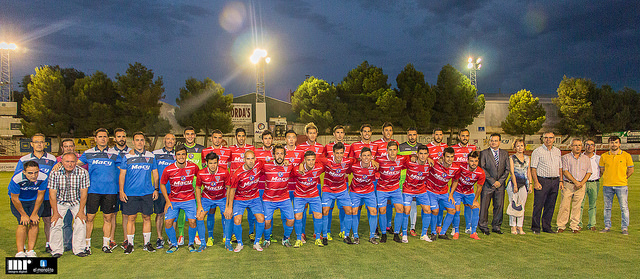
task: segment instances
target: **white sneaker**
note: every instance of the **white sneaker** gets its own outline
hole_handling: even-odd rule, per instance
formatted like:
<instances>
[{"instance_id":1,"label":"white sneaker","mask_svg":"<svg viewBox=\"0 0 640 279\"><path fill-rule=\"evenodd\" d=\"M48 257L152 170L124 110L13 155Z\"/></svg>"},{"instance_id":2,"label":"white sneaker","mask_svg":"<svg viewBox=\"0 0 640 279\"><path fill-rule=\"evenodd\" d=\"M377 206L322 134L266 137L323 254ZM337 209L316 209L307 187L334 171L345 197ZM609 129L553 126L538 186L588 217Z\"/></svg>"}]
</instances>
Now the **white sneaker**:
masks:
<instances>
[{"instance_id":1,"label":"white sneaker","mask_svg":"<svg viewBox=\"0 0 640 279\"><path fill-rule=\"evenodd\" d=\"M453 228L450 234L452 236L454 236L455 232L455 228L454 230Z\"/></svg>"},{"instance_id":2,"label":"white sneaker","mask_svg":"<svg viewBox=\"0 0 640 279\"><path fill-rule=\"evenodd\" d=\"M402 243L408 243L408 237L405 235L403 235L402 239Z\"/></svg>"},{"instance_id":3,"label":"white sneaker","mask_svg":"<svg viewBox=\"0 0 640 279\"><path fill-rule=\"evenodd\" d=\"M199 237L196 237L194 241L195 245L200 245L201 243L201 241Z\"/></svg>"},{"instance_id":4,"label":"white sneaker","mask_svg":"<svg viewBox=\"0 0 640 279\"><path fill-rule=\"evenodd\" d=\"M19 252L14 256L17 257L25 257L27 256L25 252L23 251Z\"/></svg>"},{"instance_id":5,"label":"white sneaker","mask_svg":"<svg viewBox=\"0 0 640 279\"><path fill-rule=\"evenodd\" d=\"M239 252L243 249L243 245L240 245L240 244L236 246L234 250L234 252Z\"/></svg>"},{"instance_id":6,"label":"white sneaker","mask_svg":"<svg viewBox=\"0 0 640 279\"><path fill-rule=\"evenodd\" d=\"M425 241L428 242L432 242L432 241L428 235L422 235L420 239Z\"/></svg>"},{"instance_id":7,"label":"white sneaker","mask_svg":"<svg viewBox=\"0 0 640 279\"><path fill-rule=\"evenodd\" d=\"M466 228L465 231L466 234L471 234L471 228Z\"/></svg>"},{"instance_id":8,"label":"white sneaker","mask_svg":"<svg viewBox=\"0 0 640 279\"><path fill-rule=\"evenodd\" d=\"M257 243L253 245L253 249L257 250L258 252L262 252L263 250L263 249L259 243Z\"/></svg>"},{"instance_id":9,"label":"white sneaker","mask_svg":"<svg viewBox=\"0 0 640 279\"><path fill-rule=\"evenodd\" d=\"M26 257L31 257L29 258L37 257L36 252L33 250L28 251L26 253Z\"/></svg>"}]
</instances>

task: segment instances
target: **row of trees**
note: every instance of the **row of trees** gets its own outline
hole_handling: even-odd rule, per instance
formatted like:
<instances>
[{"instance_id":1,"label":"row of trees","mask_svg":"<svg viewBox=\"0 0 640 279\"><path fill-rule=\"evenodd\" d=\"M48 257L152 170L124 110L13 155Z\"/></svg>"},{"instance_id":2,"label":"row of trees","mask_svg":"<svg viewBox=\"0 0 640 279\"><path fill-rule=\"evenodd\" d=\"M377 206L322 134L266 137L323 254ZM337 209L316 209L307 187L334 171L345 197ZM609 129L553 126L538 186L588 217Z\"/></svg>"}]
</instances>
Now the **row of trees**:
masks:
<instances>
[{"instance_id":1,"label":"row of trees","mask_svg":"<svg viewBox=\"0 0 640 279\"><path fill-rule=\"evenodd\" d=\"M158 136L170 131L171 127L168 121L159 117L161 104L160 100L165 98L162 77L154 77L153 71L139 63L130 64L125 74L117 74L114 81L102 72L98 71L89 76L73 68L61 68L57 66L44 66L37 68L35 74L24 77L20 85L22 90L15 95L20 105L23 128L22 132L28 136L38 133L60 137L65 136L76 137L89 136L98 128L103 127L112 130L118 127L131 131L142 131L155 136L152 143L154 147ZM214 127L230 133L232 126L229 113L232 109L233 95L224 95L224 89L209 78L199 81L191 77L185 83L176 101L179 106L176 110L176 118L179 124L185 126L192 125L198 130L205 130Z\"/></svg>"},{"instance_id":2,"label":"row of trees","mask_svg":"<svg viewBox=\"0 0 640 279\"><path fill-rule=\"evenodd\" d=\"M430 85L425 81L424 74L416 69L412 64L408 64L396 78L397 88L392 89L387 77L380 68L371 65L366 61L349 72L340 84L335 85L311 76L298 86L292 98L292 106L300 122L313 122L318 126L321 133L328 133L331 127L339 124L351 126L352 130L357 130L362 123L378 125L388 121L405 128L415 127L423 132L435 126L451 130L463 128L471 124L475 118L484 110L484 95L477 95L476 88L471 84L469 79L450 65L445 65L439 73L436 85Z\"/></svg>"}]
</instances>

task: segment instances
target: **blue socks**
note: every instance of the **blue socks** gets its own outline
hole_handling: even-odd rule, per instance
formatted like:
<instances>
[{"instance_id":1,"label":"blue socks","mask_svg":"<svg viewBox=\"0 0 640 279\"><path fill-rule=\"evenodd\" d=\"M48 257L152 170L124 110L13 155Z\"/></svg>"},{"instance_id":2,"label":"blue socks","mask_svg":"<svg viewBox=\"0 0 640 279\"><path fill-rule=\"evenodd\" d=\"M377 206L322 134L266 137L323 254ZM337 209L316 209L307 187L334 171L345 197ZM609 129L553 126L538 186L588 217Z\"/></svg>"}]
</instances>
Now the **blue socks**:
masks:
<instances>
[{"instance_id":1,"label":"blue socks","mask_svg":"<svg viewBox=\"0 0 640 279\"><path fill-rule=\"evenodd\" d=\"M446 211L445 210L441 210L437 217L437 221L436 226L442 226L443 224L443 220L446 213Z\"/></svg>"},{"instance_id":2,"label":"blue socks","mask_svg":"<svg viewBox=\"0 0 640 279\"><path fill-rule=\"evenodd\" d=\"M480 209L478 208L473 208L475 209L471 209L472 213L471 220L471 232L472 234L475 233L478 225L479 217L479 213Z\"/></svg>"},{"instance_id":3,"label":"blue socks","mask_svg":"<svg viewBox=\"0 0 640 279\"><path fill-rule=\"evenodd\" d=\"M347 223L345 221L345 216L346 216L345 212L343 208L340 208L339 211L339 218L341 230L341 232L345 232L345 235L347 230L346 227ZM349 225L350 227L350 224Z\"/></svg>"},{"instance_id":4,"label":"blue socks","mask_svg":"<svg viewBox=\"0 0 640 279\"><path fill-rule=\"evenodd\" d=\"M322 239L323 235L323 231L322 233L323 227L323 218L313 218L314 228L315 239ZM325 234L326 236L326 233Z\"/></svg>"},{"instance_id":5,"label":"blue socks","mask_svg":"<svg viewBox=\"0 0 640 279\"><path fill-rule=\"evenodd\" d=\"M206 245L206 241L205 226L204 220L197 220L196 223L197 226L196 226L198 234L199 237L201 241L201 245Z\"/></svg>"},{"instance_id":6,"label":"blue socks","mask_svg":"<svg viewBox=\"0 0 640 279\"><path fill-rule=\"evenodd\" d=\"M329 231L330 223L330 216L331 215L327 216L326 215L322 217L322 223L323 225L321 233L322 233L322 236L326 238ZM315 223L314 226L315 228Z\"/></svg>"},{"instance_id":7,"label":"blue socks","mask_svg":"<svg viewBox=\"0 0 640 279\"><path fill-rule=\"evenodd\" d=\"M432 230L432 234L435 234L435 226L433 226L434 222L436 219L436 217L431 214L427 214L423 211L421 210L422 223L422 227L421 236L427 235L429 226L432 225Z\"/></svg>"},{"instance_id":8,"label":"blue socks","mask_svg":"<svg viewBox=\"0 0 640 279\"><path fill-rule=\"evenodd\" d=\"M256 219L253 213L250 209L251 208L247 208L247 218L249 225L249 234L254 233L254 228L256 221Z\"/></svg>"},{"instance_id":9,"label":"blue socks","mask_svg":"<svg viewBox=\"0 0 640 279\"><path fill-rule=\"evenodd\" d=\"M293 226L288 226L285 224L287 223L283 224L284 230L284 235L283 239L289 239L292 232L294 228Z\"/></svg>"},{"instance_id":10,"label":"blue socks","mask_svg":"<svg viewBox=\"0 0 640 279\"><path fill-rule=\"evenodd\" d=\"M165 228L165 231L167 235L168 239L171 243L172 246L177 246L177 240L176 231L174 226L173 226L169 228Z\"/></svg>"},{"instance_id":11,"label":"blue socks","mask_svg":"<svg viewBox=\"0 0 640 279\"><path fill-rule=\"evenodd\" d=\"M460 211L456 211L453 218L453 228L455 233L459 233L460 217Z\"/></svg>"},{"instance_id":12,"label":"blue socks","mask_svg":"<svg viewBox=\"0 0 640 279\"><path fill-rule=\"evenodd\" d=\"M385 231L387 227L391 227L392 226L392 222L394 205L392 204L387 204L386 211L386 215L387 223L382 223L385 227ZM381 229L383 229L382 227L381 225Z\"/></svg>"},{"instance_id":13,"label":"blue socks","mask_svg":"<svg viewBox=\"0 0 640 279\"><path fill-rule=\"evenodd\" d=\"M359 215L351 215L352 217L352 226L353 234L354 238L359 238L358 229L359 231L359 222L360 220Z\"/></svg>"},{"instance_id":14,"label":"blue socks","mask_svg":"<svg viewBox=\"0 0 640 279\"><path fill-rule=\"evenodd\" d=\"M404 225L404 213L400 213L396 212L395 217L395 224L394 233L398 234L401 230L403 225ZM406 227L405 228L406 230Z\"/></svg>"},{"instance_id":15,"label":"blue socks","mask_svg":"<svg viewBox=\"0 0 640 279\"><path fill-rule=\"evenodd\" d=\"M345 237L350 233L352 225L353 215L346 215L345 213L344 219L345 220L341 221L341 224L345 223L343 224L345 225L341 226L345 235Z\"/></svg>"},{"instance_id":16,"label":"blue socks","mask_svg":"<svg viewBox=\"0 0 640 279\"><path fill-rule=\"evenodd\" d=\"M296 233L297 240L302 240L302 232L303 234L302 222L304 221L297 219L294 221L294 225Z\"/></svg>"},{"instance_id":17,"label":"blue socks","mask_svg":"<svg viewBox=\"0 0 640 279\"><path fill-rule=\"evenodd\" d=\"M273 229L273 221L272 219L272 223L270 227L271 228L266 228L266 224L265 223L264 235L265 241L271 240L270 239Z\"/></svg>"},{"instance_id":18,"label":"blue socks","mask_svg":"<svg viewBox=\"0 0 640 279\"><path fill-rule=\"evenodd\" d=\"M236 238L238 242L239 245L243 245L242 238L242 234L243 230L241 225L236 225L234 222L233 225L233 232L236 236ZM230 238L227 239L230 240Z\"/></svg>"},{"instance_id":19,"label":"blue socks","mask_svg":"<svg viewBox=\"0 0 640 279\"><path fill-rule=\"evenodd\" d=\"M465 227L465 231L467 228L471 228L472 220L472 211L470 207L464 206L464 212L465 222L466 226Z\"/></svg>"},{"instance_id":20,"label":"blue socks","mask_svg":"<svg viewBox=\"0 0 640 279\"><path fill-rule=\"evenodd\" d=\"M306 233L307 214L308 216L307 208L305 208L303 212L302 223L302 227L301 231L306 234L305 231Z\"/></svg>"},{"instance_id":21,"label":"blue socks","mask_svg":"<svg viewBox=\"0 0 640 279\"><path fill-rule=\"evenodd\" d=\"M386 228L387 223L388 211L384 214L378 214L380 221L379 219L381 234L385 234L387 233Z\"/></svg>"},{"instance_id":22,"label":"blue socks","mask_svg":"<svg viewBox=\"0 0 640 279\"><path fill-rule=\"evenodd\" d=\"M226 242L230 242L231 241L231 237L233 234L233 219L227 219L222 216L223 224L223 237L224 237Z\"/></svg>"},{"instance_id":23,"label":"blue socks","mask_svg":"<svg viewBox=\"0 0 640 279\"><path fill-rule=\"evenodd\" d=\"M323 219L323 222L325 229L323 232L325 238L326 236L326 234L331 232L330 231L332 222L332 217L334 208L333 204L336 202L332 203L330 208L329 215L327 216L322 216L327 218Z\"/></svg>"},{"instance_id":24,"label":"blue socks","mask_svg":"<svg viewBox=\"0 0 640 279\"><path fill-rule=\"evenodd\" d=\"M191 228L190 225L188 229L189 241L189 245L193 245L195 240L195 237L197 232L197 228Z\"/></svg>"},{"instance_id":25,"label":"blue socks","mask_svg":"<svg viewBox=\"0 0 640 279\"><path fill-rule=\"evenodd\" d=\"M258 244L263 236L263 235L265 228L265 224L263 219L263 222L257 222L256 220L256 233L255 240L254 244Z\"/></svg>"},{"instance_id":26,"label":"blue socks","mask_svg":"<svg viewBox=\"0 0 640 279\"><path fill-rule=\"evenodd\" d=\"M378 224L377 223L377 215L372 215L370 214L368 219L369 219L370 234L370 238L374 238L375 236L375 231Z\"/></svg>"},{"instance_id":27,"label":"blue socks","mask_svg":"<svg viewBox=\"0 0 640 279\"><path fill-rule=\"evenodd\" d=\"M403 235L406 236L408 235L408 229L409 215L411 214L403 214L401 224L402 224L401 226ZM396 221L398 217L396 214Z\"/></svg>"},{"instance_id":28,"label":"blue socks","mask_svg":"<svg viewBox=\"0 0 640 279\"><path fill-rule=\"evenodd\" d=\"M431 230L431 234L436 234L436 226L439 214L433 213L432 214L430 222ZM424 222L424 219L423 220Z\"/></svg>"},{"instance_id":29,"label":"blue socks","mask_svg":"<svg viewBox=\"0 0 640 279\"><path fill-rule=\"evenodd\" d=\"M440 233L442 235L444 235L447 231L449 227L452 223L453 219L453 215L452 214L448 214L444 217L444 221L442 229Z\"/></svg>"},{"instance_id":30,"label":"blue socks","mask_svg":"<svg viewBox=\"0 0 640 279\"><path fill-rule=\"evenodd\" d=\"M210 238L213 238L213 234L215 222L215 214L208 213L207 216L206 226L207 228L207 234L206 236ZM224 216L223 215L221 219L224 220ZM224 229L224 226L223 227ZM200 236L200 233L199 234Z\"/></svg>"}]
</instances>

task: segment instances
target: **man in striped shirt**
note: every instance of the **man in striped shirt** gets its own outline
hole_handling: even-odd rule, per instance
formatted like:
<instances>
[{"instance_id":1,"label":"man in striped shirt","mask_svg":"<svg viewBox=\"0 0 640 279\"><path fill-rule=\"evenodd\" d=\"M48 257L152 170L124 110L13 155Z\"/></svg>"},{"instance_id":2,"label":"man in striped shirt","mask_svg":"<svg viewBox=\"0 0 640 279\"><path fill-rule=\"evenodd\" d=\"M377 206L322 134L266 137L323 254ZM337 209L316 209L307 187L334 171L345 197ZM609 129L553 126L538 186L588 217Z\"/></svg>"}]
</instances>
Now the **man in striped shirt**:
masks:
<instances>
[{"instance_id":1,"label":"man in striped shirt","mask_svg":"<svg viewBox=\"0 0 640 279\"><path fill-rule=\"evenodd\" d=\"M553 146L555 140L555 136L553 132L547 132L542 135L543 145L537 148L532 152L531 159L531 166L532 178L534 182L534 205L532 215L532 224L531 228L534 234L539 234L541 230L544 232L552 234L556 233L551 227L551 223L554 212L558 192L563 184L563 172L561 158L561 152L557 147Z\"/></svg>"}]
</instances>

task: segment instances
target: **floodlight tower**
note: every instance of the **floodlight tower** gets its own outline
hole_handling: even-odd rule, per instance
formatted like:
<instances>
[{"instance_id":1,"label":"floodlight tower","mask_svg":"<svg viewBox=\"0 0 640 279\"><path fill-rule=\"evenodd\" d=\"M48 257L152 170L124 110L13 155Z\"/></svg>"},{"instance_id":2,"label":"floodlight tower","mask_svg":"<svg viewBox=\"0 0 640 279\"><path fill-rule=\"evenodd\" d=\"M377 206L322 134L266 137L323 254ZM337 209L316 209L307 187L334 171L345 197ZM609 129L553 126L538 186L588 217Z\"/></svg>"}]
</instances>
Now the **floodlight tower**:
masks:
<instances>
[{"instance_id":1,"label":"floodlight tower","mask_svg":"<svg viewBox=\"0 0 640 279\"><path fill-rule=\"evenodd\" d=\"M17 45L14 43L10 43L2 42L0 45L0 101L7 102L12 100L12 86L11 73L10 52L17 49Z\"/></svg>"},{"instance_id":2,"label":"floodlight tower","mask_svg":"<svg viewBox=\"0 0 640 279\"><path fill-rule=\"evenodd\" d=\"M477 74L476 72L480 70L482 65L481 64L481 58L477 58L474 62L474 57L469 57L468 59L468 63L467 67L470 71L469 76L471 83L476 89L477 91Z\"/></svg>"},{"instance_id":3,"label":"floodlight tower","mask_svg":"<svg viewBox=\"0 0 640 279\"><path fill-rule=\"evenodd\" d=\"M268 125L266 117L266 104L265 81L265 66L269 63L271 59L267 55L267 51L263 49L256 48L250 58L251 62L256 65L256 105L255 103L256 110L254 114L256 121L254 124L254 141L261 141L259 134L266 129L267 129Z\"/></svg>"}]
</instances>

